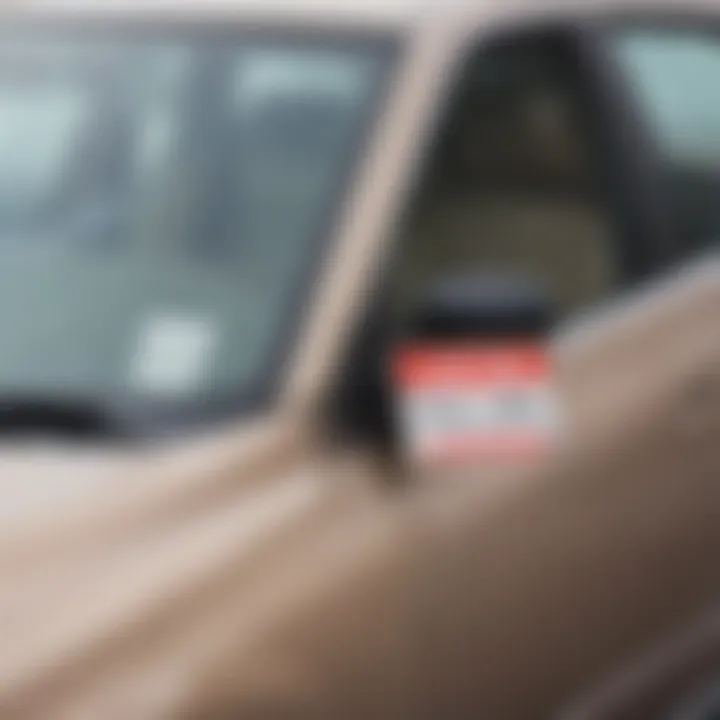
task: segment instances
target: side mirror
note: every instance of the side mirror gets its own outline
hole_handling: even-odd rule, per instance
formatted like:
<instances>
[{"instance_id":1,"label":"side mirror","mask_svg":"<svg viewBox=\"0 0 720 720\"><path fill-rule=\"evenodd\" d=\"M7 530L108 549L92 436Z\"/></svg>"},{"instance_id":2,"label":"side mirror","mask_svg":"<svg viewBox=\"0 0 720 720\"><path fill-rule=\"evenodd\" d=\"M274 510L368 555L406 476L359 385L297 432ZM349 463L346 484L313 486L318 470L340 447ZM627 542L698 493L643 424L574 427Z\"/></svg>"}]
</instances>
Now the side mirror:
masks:
<instances>
[{"instance_id":1,"label":"side mirror","mask_svg":"<svg viewBox=\"0 0 720 720\"><path fill-rule=\"evenodd\" d=\"M448 276L437 283L418 304L401 328L384 327L383 316L379 311L364 327L352 354L341 395L341 424L381 444L393 453L400 452L395 409L398 389L394 384L393 365L398 355L406 349L420 346L441 348L460 343L475 343L540 342L548 336L554 322L554 309L549 297L541 285L523 277L490 274L465 276Z\"/></svg>"}]
</instances>

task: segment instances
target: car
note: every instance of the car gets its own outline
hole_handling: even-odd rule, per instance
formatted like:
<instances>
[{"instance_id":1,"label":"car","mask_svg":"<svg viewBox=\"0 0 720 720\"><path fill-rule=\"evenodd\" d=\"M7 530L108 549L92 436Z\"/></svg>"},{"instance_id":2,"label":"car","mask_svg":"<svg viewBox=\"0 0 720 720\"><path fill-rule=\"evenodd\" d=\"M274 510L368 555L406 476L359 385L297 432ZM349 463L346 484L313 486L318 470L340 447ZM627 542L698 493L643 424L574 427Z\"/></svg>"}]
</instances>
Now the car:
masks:
<instances>
[{"instance_id":1,"label":"car","mask_svg":"<svg viewBox=\"0 0 720 720\"><path fill-rule=\"evenodd\" d=\"M345 720L711 717L717 710L720 519L717 309L720 305L720 268L713 252L720 225L720 107L714 88L720 69L720 5L709 1L415 0L192 0L24 0L5 6L0 34L0 458L0 624L5 651L0 662L2 718L295 718Z\"/></svg>"}]
</instances>

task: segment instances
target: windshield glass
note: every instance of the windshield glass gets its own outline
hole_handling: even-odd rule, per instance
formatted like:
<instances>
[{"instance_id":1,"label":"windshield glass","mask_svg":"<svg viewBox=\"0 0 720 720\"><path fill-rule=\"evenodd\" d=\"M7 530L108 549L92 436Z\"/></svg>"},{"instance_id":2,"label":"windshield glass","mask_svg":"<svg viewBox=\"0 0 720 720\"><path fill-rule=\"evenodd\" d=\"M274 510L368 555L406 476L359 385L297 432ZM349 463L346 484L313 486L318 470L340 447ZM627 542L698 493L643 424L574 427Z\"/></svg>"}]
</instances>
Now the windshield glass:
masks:
<instances>
[{"instance_id":1,"label":"windshield glass","mask_svg":"<svg viewBox=\"0 0 720 720\"><path fill-rule=\"evenodd\" d=\"M308 271L318 264L318 241L328 231L354 160L360 157L363 131L390 59L377 43L274 41L153 37L149 31L136 37L40 32L0 33L0 396L136 398L143 403L178 404L208 403L211 398L252 394L280 371L283 339L298 321L297 311L310 287Z\"/></svg>"},{"instance_id":2,"label":"windshield glass","mask_svg":"<svg viewBox=\"0 0 720 720\"><path fill-rule=\"evenodd\" d=\"M701 249L716 241L720 234L720 98L716 90L717 79L720 75L720 35L713 30L674 26L644 27L632 26L613 32L611 47L634 98L642 120L649 130L658 151L658 205L666 211L670 244L668 260L685 255L688 250Z\"/></svg>"}]
</instances>

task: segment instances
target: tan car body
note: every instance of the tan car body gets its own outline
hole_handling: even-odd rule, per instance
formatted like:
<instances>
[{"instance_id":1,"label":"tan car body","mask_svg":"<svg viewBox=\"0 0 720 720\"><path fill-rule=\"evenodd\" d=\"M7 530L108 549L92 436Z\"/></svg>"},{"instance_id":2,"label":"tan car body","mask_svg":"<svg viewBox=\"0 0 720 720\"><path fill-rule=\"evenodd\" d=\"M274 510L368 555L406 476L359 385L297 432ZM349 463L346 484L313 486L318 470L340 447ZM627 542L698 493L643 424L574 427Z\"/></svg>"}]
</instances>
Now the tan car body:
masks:
<instances>
[{"instance_id":1,"label":"tan car body","mask_svg":"<svg viewBox=\"0 0 720 720\"><path fill-rule=\"evenodd\" d=\"M720 307L720 265L709 260L559 333L556 346L570 435L565 450L540 467L481 473L472 478L415 478L400 489L389 481L399 471L372 447L332 444L324 430L322 410L406 199L448 85L448 78L471 39L502 25L565 12L598 13L628 3L507 2L447 3L226 2L182 4L135 2L89 9L80 2L27 4L22 13L79 12L128 14L162 20L169 15L246 22L378 28L403 34L406 43L400 68L319 282L277 405L265 415L207 437L140 450L79 452L59 448L7 447L0 461L3 498L0 526L0 717L26 720L104 718L296 718L328 720L427 718L545 718L565 708L569 717L653 718L652 704L689 670L692 683L720 661L720 627L713 613L720 588L720 450L715 435L720 428L718 311ZM715 3L682 3L682 12L719 9Z\"/></svg>"}]
</instances>

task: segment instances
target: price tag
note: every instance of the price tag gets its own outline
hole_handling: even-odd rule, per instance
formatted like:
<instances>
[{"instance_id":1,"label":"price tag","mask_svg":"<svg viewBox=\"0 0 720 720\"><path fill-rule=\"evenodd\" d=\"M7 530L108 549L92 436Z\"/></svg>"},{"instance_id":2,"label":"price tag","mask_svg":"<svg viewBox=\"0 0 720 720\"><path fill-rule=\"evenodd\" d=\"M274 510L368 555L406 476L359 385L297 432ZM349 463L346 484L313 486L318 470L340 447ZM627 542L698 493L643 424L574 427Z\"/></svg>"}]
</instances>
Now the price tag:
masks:
<instances>
[{"instance_id":1,"label":"price tag","mask_svg":"<svg viewBox=\"0 0 720 720\"><path fill-rule=\"evenodd\" d=\"M472 345L451 347L418 346L401 348L395 357L393 379L396 391L398 420L407 456L414 465L462 465L540 457L554 446L559 427L559 408L552 380L552 364L546 349L538 345Z\"/></svg>"}]
</instances>

